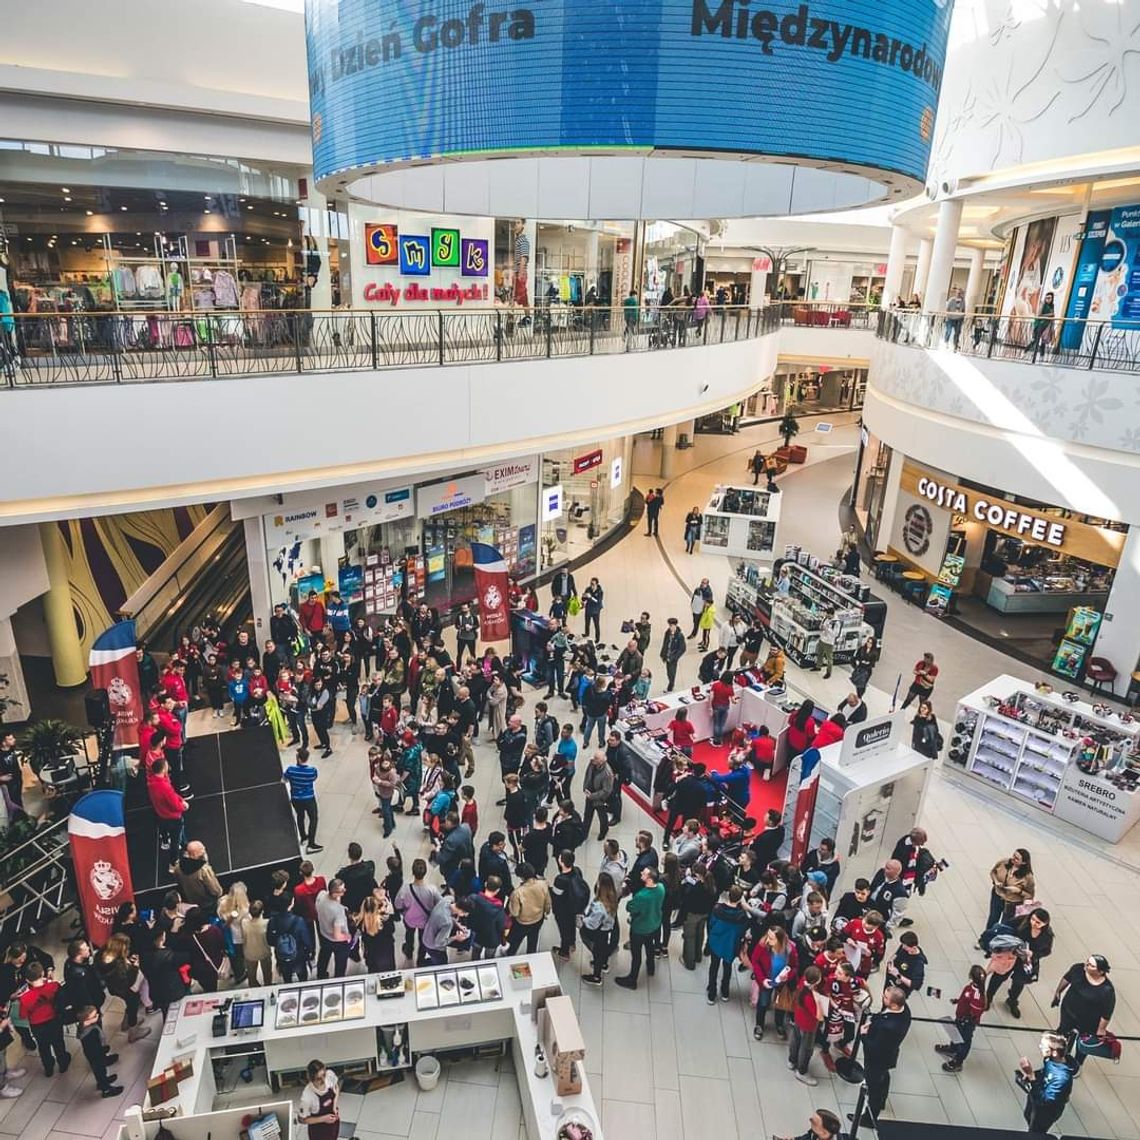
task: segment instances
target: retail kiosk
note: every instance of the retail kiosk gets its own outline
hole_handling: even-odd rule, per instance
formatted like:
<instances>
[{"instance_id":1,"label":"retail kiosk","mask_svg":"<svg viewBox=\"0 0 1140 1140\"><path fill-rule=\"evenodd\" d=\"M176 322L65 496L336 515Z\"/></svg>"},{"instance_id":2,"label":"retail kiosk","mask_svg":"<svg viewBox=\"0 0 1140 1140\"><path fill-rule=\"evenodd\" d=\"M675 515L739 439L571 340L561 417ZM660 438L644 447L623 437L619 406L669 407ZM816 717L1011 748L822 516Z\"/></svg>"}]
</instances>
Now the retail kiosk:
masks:
<instances>
[{"instance_id":1,"label":"retail kiosk","mask_svg":"<svg viewBox=\"0 0 1140 1140\"><path fill-rule=\"evenodd\" d=\"M182 1125L187 1117L196 1138L223 1088L248 1088L246 1115L268 1113L290 1097L283 1089L304 1085L307 1063L318 1058L336 1071L343 1087L348 1077L367 1085L399 1070L412 1070L423 1057L456 1059L512 1053L527 1136L537 1140L559 1139L564 1123L585 1122L593 1140L601 1140L600 1120L583 1066L584 1047L570 1001L562 995L555 964L549 953L458 963L447 966L192 996L172 1007L159 1044L146 1108L176 1112L167 1125L179 1140L191 1136ZM237 1073L251 1069L264 1073L264 1081L241 1085ZM239 1127L209 1129L214 1137L239 1136ZM536 1050L541 1043L546 1064L536 1066Z\"/></svg>"},{"instance_id":2,"label":"retail kiosk","mask_svg":"<svg viewBox=\"0 0 1140 1140\"><path fill-rule=\"evenodd\" d=\"M767 628L770 641L781 646L792 660L802 667L815 664L819 632L827 618L834 617L840 621L840 632L835 645L834 662L841 664L851 661L860 643L871 634L881 642L886 620L886 605L854 576L845 574L796 546L787 546L784 558L775 564L773 584L758 591L755 611ZM743 588L737 587L736 596L743 597ZM779 585L782 576L787 587Z\"/></svg>"},{"instance_id":3,"label":"retail kiosk","mask_svg":"<svg viewBox=\"0 0 1140 1140\"><path fill-rule=\"evenodd\" d=\"M774 556L777 526L780 514L781 493L754 487L741 487L717 485L703 513L701 536L701 553L720 554L756 562L770 562Z\"/></svg>"},{"instance_id":4,"label":"retail kiosk","mask_svg":"<svg viewBox=\"0 0 1140 1140\"><path fill-rule=\"evenodd\" d=\"M1047 686L1040 690L1012 676L1002 675L962 699L957 708L947 757L989 788L1015 797L1114 844L1123 838L1140 817L1140 725L1127 712L1117 713L1107 705L1086 703L1075 694L1057 693Z\"/></svg>"}]
</instances>

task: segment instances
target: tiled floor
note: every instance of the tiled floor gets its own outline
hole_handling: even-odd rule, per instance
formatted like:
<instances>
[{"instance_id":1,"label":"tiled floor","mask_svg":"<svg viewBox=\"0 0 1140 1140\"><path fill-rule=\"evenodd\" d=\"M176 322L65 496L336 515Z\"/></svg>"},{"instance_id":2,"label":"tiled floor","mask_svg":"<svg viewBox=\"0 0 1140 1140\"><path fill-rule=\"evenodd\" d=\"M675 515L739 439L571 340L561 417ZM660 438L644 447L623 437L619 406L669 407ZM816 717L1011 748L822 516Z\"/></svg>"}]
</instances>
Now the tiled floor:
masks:
<instances>
[{"instance_id":1,"label":"tiled floor","mask_svg":"<svg viewBox=\"0 0 1140 1140\"><path fill-rule=\"evenodd\" d=\"M1039 984L1026 992L1020 1024L999 1007L990 1014L962 1075L944 1075L932 1046L941 1038L937 1026L916 1023L895 1074L888 1113L903 1119L1023 1128L1020 1097L1011 1079L1017 1057L1034 1051L1037 1034L1022 1030L1050 1025L1049 996L1060 972L1091 951L1110 957L1119 1001L1114 1027L1121 1034L1140 1032L1140 834L1113 849L967 784L958 773L938 771L932 781L923 818L934 848L952 867L911 911L930 962L929 983L956 994L977 955L972 946L985 912L987 868L1016 845L1033 851L1042 897L1054 915L1058 944ZM791 1079L778 1041L753 1042L744 974L735 976L730 1004L705 1005L702 974L685 971L674 955L635 993L613 986L627 959L621 952L601 989L579 986L584 964L578 957L559 970L577 1006L588 1049L586 1061L608 1140L759 1137L800 1133L813 1106L850 1110L856 1089L825 1075L816 1060L819 1087L811 1090ZM597 573L607 591L603 631L617 643L620 620L648 609L658 638L668 615L685 613L691 584L708 575L722 597L728 564L714 555L684 555L680 522L690 505L704 503L713 482L742 479L746 460L758 443L772 443L771 427L759 426L735 436L700 437L695 449L679 456L685 471L669 484L659 543L634 532L582 573ZM419 1139L520 1136L518 1095L511 1068L482 1063L448 1070L435 1091L420 1094L409 1082L346 1104L362 1137L400 1136ZM124 1047L119 1069L131 1095L113 1103L98 1100L81 1058L65 1078L31 1077L23 1098L0 1102L0 1134L39 1140L113 1136L117 1115L137 1095L152 1053L148 1041L132 1047ZM957 697L1002 670L1031 679L1034 673L891 597L884 655L868 694L873 712L885 710L896 678L929 646L943 668L935 698L938 713L949 717ZM810 463L785 477L780 542L801 542L816 552L834 549L838 539L837 503L849 479L856 429L841 422L824 443L809 434ZM334 873L350 840L358 839L378 863L388 854L365 790L364 746L342 725L333 758L320 762L321 873ZM1120 1065L1089 1062L1062 1123L1074 1135L1132 1138L1140 1135L1140 1051L1128 1043ZM477 785L485 833L497 822L494 751L480 742ZM839 671L828 683L791 669L792 680L828 705L848 688ZM401 817L397 836L406 859L427 850L418 821ZM617 835L628 850L642 818L629 803ZM942 1018L950 1006L917 995L915 1013ZM638 445L634 469L653 471L655 445ZM598 845L591 840L582 851L588 878L597 868ZM691 650L679 674L682 685L694 678L698 654ZM636 481L643 488L661 481L649 475Z\"/></svg>"}]
</instances>

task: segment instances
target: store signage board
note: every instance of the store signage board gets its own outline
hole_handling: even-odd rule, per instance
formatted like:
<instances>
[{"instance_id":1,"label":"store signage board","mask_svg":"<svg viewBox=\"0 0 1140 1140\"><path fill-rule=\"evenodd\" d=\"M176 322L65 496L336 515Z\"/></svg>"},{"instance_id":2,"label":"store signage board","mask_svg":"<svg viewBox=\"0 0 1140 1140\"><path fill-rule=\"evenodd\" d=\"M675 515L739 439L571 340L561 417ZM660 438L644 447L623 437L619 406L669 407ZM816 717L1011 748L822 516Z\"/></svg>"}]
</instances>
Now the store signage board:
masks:
<instances>
[{"instance_id":1,"label":"store signage board","mask_svg":"<svg viewBox=\"0 0 1140 1140\"><path fill-rule=\"evenodd\" d=\"M279 511L263 516L267 547L280 547L322 535L392 521L413 516L411 487L378 489L368 483L332 491L303 492L288 497Z\"/></svg>"},{"instance_id":2,"label":"store signage board","mask_svg":"<svg viewBox=\"0 0 1140 1140\"><path fill-rule=\"evenodd\" d=\"M580 474L597 467L601 466L603 459L603 452L600 448L588 453L574 458L572 462L572 470L575 475Z\"/></svg>"},{"instance_id":3,"label":"store signage board","mask_svg":"<svg viewBox=\"0 0 1140 1140\"><path fill-rule=\"evenodd\" d=\"M610 485L611 489L615 489L621 486L623 479L623 464L622 459L619 455L611 461L610 476Z\"/></svg>"},{"instance_id":4,"label":"store signage board","mask_svg":"<svg viewBox=\"0 0 1140 1140\"><path fill-rule=\"evenodd\" d=\"M537 455L506 462L484 470L485 484L485 492L488 497L515 487L527 485L538 480L540 459Z\"/></svg>"},{"instance_id":5,"label":"store signage board","mask_svg":"<svg viewBox=\"0 0 1140 1140\"><path fill-rule=\"evenodd\" d=\"M1115 843L1134 824L1140 811L1139 793L1117 788L1104 779L1089 776L1081 772L1076 763L1069 763L1054 808L1054 816Z\"/></svg>"},{"instance_id":6,"label":"store signage board","mask_svg":"<svg viewBox=\"0 0 1140 1140\"><path fill-rule=\"evenodd\" d=\"M895 713L848 728L843 737L839 761L840 767L845 768L865 762L873 757L895 749L901 740L902 714Z\"/></svg>"},{"instance_id":7,"label":"store signage board","mask_svg":"<svg viewBox=\"0 0 1140 1140\"><path fill-rule=\"evenodd\" d=\"M563 501L564 495L562 483L542 490L541 521L546 522L554 520L562 516L563 512Z\"/></svg>"},{"instance_id":8,"label":"store signage board","mask_svg":"<svg viewBox=\"0 0 1140 1140\"><path fill-rule=\"evenodd\" d=\"M477 474L427 485L417 488L416 495L417 516L421 518L429 518L454 510L462 509L484 501L486 494L486 483L484 473Z\"/></svg>"},{"instance_id":9,"label":"store signage board","mask_svg":"<svg viewBox=\"0 0 1140 1140\"><path fill-rule=\"evenodd\" d=\"M833 424L826 422L818 422L815 427L816 433L823 434L830 434L833 430Z\"/></svg>"}]
</instances>

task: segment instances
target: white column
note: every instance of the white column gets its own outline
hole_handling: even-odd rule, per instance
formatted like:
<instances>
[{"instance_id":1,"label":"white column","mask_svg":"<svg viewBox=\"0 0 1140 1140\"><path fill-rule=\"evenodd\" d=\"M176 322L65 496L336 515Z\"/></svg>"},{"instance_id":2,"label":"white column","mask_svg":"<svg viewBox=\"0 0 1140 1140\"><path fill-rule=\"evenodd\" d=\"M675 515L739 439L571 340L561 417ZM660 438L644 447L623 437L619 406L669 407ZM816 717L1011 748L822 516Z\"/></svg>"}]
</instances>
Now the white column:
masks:
<instances>
[{"instance_id":1,"label":"white column","mask_svg":"<svg viewBox=\"0 0 1140 1140\"><path fill-rule=\"evenodd\" d=\"M243 519L243 526L251 591L251 602L254 624L259 644L264 642L268 636L268 620L271 614L273 601L268 554L261 515ZM280 592L281 600L285 600L286 595L283 588Z\"/></svg>"},{"instance_id":2,"label":"white column","mask_svg":"<svg viewBox=\"0 0 1140 1140\"><path fill-rule=\"evenodd\" d=\"M913 292L918 294L921 299L925 300L927 281L929 274L933 243L931 239L924 238L920 242L916 269L913 287Z\"/></svg>"},{"instance_id":3,"label":"white column","mask_svg":"<svg viewBox=\"0 0 1140 1140\"><path fill-rule=\"evenodd\" d=\"M313 186L310 177L308 196L301 214L303 225L303 256L302 265L303 283L310 287L310 308L315 311L326 311L332 308L331 265L328 228L328 203L326 197ZM309 274L310 269L316 270L316 274Z\"/></svg>"},{"instance_id":4,"label":"white column","mask_svg":"<svg viewBox=\"0 0 1140 1140\"><path fill-rule=\"evenodd\" d=\"M944 200L940 205L937 229L930 257L929 269L922 295L924 312L940 312L945 310L956 251L963 207L962 200Z\"/></svg>"},{"instance_id":5,"label":"white column","mask_svg":"<svg viewBox=\"0 0 1140 1140\"><path fill-rule=\"evenodd\" d=\"M900 290L907 257L908 232L900 225L892 225L887 269L881 303L881 308L885 310L890 308L897 298Z\"/></svg>"},{"instance_id":6,"label":"white column","mask_svg":"<svg viewBox=\"0 0 1140 1140\"><path fill-rule=\"evenodd\" d=\"M984 266L985 250L978 248L973 248L970 252L970 263L964 299L965 312L969 314L975 310L981 297L984 275Z\"/></svg>"},{"instance_id":7,"label":"white column","mask_svg":"<svg viewBox=\"0 0 1140 1140\"><path fill-rule=\"evenodd\" d=\"M678 435L678 426L675 424L664 427L661 442L661 451L660 474L661 478L667 480L672 478L675 473L676 459L676 446Z\"/></svg>"},{"instance_id":8,"label":"white column","mask_svg":"<svg viewBox=\"0 0 1140 1140\"><path fill-rule=\"evenodd\" d=\"M1132 672L1140 667L1140 627L1129 617L1140 602L1140 527L1132 526L1125 541L1111 591L1105 607L1105 615L1094 647L1088 655L1105 657L1117 669L1116 694L1122 697L1126 692Z\"/></svg>"}]
</instances>

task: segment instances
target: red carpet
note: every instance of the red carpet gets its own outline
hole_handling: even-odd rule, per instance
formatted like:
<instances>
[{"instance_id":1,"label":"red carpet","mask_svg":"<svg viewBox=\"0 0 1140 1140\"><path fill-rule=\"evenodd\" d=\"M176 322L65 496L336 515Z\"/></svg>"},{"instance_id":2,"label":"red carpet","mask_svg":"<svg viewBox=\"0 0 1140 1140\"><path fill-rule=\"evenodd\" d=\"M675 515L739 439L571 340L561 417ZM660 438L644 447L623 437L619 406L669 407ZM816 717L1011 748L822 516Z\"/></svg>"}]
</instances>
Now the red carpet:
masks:
<instances>
[{"instance_id":1,"label":"red carpet","mask_svg":"<svg viewBox=\"0 0 1140 1140\"><path fill-rule=\"evenodd\" d=\"M764 813L771 807L783 812L787 781L787 769L767 781L763 781L753 771L751 781L751 796L747 809L747 814L762 824ZM707 741L695 744L693 760L705 764L708 771L725 772L728 768L727 761L729 750L728 746L717 748ZM631 793L627 785L626 791L641 807L661 824L665 823L664 813L654 813L640 795Z\"/></svg>"}]
</instances>

